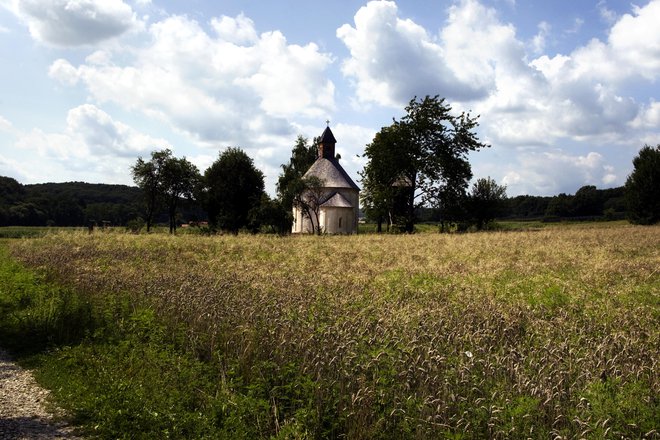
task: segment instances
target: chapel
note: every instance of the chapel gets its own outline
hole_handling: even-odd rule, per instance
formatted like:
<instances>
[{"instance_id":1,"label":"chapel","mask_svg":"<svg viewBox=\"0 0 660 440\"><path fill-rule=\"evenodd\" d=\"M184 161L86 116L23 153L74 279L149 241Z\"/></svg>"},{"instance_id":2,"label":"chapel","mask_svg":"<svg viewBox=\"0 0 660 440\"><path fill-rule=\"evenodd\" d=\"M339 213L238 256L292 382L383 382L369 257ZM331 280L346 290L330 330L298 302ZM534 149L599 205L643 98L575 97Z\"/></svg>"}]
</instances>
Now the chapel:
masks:
<instances>
[{"instance_id":1,"label":"chapel","mask_svg":"<svg viewBox=\"0 0 660 440\"><path fill-rule=\"evenodd\" d=\"M340 164L335 152L336 139L328 125L321 136L318 147L318 157L303 177L315 176L323 182L322 195L319 206L319 221L321 232L329 234L352 234L357 233L359 206L359 188ZM292 233L310 233L315 230L316 222L315 216L307 217L299 207L294 204L293 209L293 218Z\"/></svg>"}]
</instances>

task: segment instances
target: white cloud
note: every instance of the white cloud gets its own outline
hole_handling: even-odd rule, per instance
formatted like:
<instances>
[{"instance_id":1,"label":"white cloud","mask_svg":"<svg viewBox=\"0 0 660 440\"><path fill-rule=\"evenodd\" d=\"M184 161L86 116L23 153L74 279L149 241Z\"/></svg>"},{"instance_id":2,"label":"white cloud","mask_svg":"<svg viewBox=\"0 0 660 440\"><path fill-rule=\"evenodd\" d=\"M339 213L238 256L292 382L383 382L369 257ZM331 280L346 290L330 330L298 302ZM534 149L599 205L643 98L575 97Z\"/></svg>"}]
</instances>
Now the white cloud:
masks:
<instances>
[{"instance_id":1,"label":"white cloud","mask_svg":"<svg viewBox=\"0 0 660 440\"><path fill-rule=\"evenodd\" d=\"M23 155L36 155L41 158L39 169L21 173L31 181L50 181L53 176L67 180L102 181L108 183L129 183L129 167L138 155L146 155L152 150L167 147L167 142L163 139L151 137L140 132L121 122L115 120L104 111L90 104L86 104L69 110L66 121L66 128L61 132L47 133L39 129L34 129L30 132L18 134L14 147L16 151Z\"/></svg>"},{"instance_id":2,"label":"white cloud","mask_svg":"<svg viewBox=\"0 0 660 440\"><path fill-rule=\"evenodd\" d=\"M474 106L475 111L482 114L483 130L495 145L550 145L564 138L576 140L589 140L601 143L619 143L630 142L632 135L630 130L640 111L640 104L621 93L619 85L641 75L654 81L660 71L654 67L660 58L658 33L651 30L648 18L660 15L654 10L660 5L660 1L656 0L645 7L634 10L636 17L625 16L614 25L606 43L596 39L566 55L560 53L551 59L544 55L532 61L522 69L518 65L515 70L495 64L496 91ZM638 26L637 33L630 38L636 42L638 52L646 55L636 55L630 51L621 50L623 43L616 43L621 27ZM512 35L500 51L490 51L502 54L513 53L508 62L501 62L507 59L496 54L502 66L515 65L520 53ZM506 46L512 47L511 52L507 52ZM658 52L654 56L652 46Z\"/></svg>"},{"instance_id":3,"label":"white cloud","mask_svg":"<svg viewBox=\"0 0 660 440\"><path fill-rule=\"evenodd\" d=\"M651 129L660 127L660 103L653 100L647 105L643 107L635 120L630 123L635 128L642 128Z\"/></svg>"},{"instance_id":4,"label":"white cloud","mask_svg":"<svg viewBox=\"0 0 660 440\"><path fill-rule=\"evenodd\" d=\"M660 34L657 30L657 24L660 20L660 0L653 0L642 8L636 7L633 11L633 15L625 14L613 26L610 31L606 42L593 39L585 46L578 48L568 56L558 55L561 59L561 63L555 63L546 56L532 62L533 66L537 68L552 80L563 78L573 81L577 79L584 79L594 82L620 83L640 77L646 80L655 81L660 75ZM547 71L543 67L555 64L552 72Z\"/></svg>"},{"instance_id":5,"label":"white cloud","mask_svg":"<svg viewBox=\"0 0 660 440\"><path fill-rule=\"evenodd\" d=\"M399 18L396 3L388 1L371 1L354 15L354 26L345 24L337 30L337 37L343 41L350 51L351 57L343 61L342 70L344 75L354 81L358 102L363 103L374 103L382 105L398 107L416 95L432 95L439 94L458 99L470 99L484 96L491 85L487 76L476 70L467 67L459 71L460 75L449 67L454 59L448 59L444 49L425 29L411 20ZM477 63L476 56L471 62Z\"/></svg>"},{"instance_id":6,"label":"white cloud","mask_svg":"<svg viewBox=\"0 0 660 440\"><path fill-rule=\"evenodd\" d=\"M615 24L611 30L608 40L615 57L611 62L628 67L631 75L637 73L646 79L653 80L657 79L660 74L660 33L657 28L660 21L660 0L653 0L643 7L635 7L633 11L634 15L626 14Z\"/></svg>"},{"instance_id":7,"label":"white cloud","mask_svg":"<svg viewBox=\"0 0 660 440\"><path fill-rule=\"evenodd\" d=\"M131 7L121 0L106 0L102 1L84 0L14 0L12 6L14 13L20 17L27 25L33 38L39 42L60 46L79 46L90 45L119 35L141 26Z\"/></svg>"},{"instance_id":8,"label":"white cloud","mask_svg":"<svg viewBox=\"0 0 660 440\"><path fill-rule=\"evenodd\" d=\"M114 120L106 113L93 105L85 104L70 110L67 117L67 132L72 139L80 140L93 154L119 156L133 158L140 154L143 154L151 150L167 146L167 142L162 139L156 139L138 132L125 124Z\"/></svg>"},{"instance_id":9,"label":"white cloud","mask_svg":"<svg viewBox=\"0 0 660 440\"><path fill-rule=\"evenodd\" d=\"M258 37L252 20L242 14L235 18L223 16L219 19L215 18L211 20L211 24L217 33L220 39L237 45L254 43L258 41Z\"/></svg>"},{"instance_id":10,"label":"white cloud","mask_svg":"<svg viewBox=\"0 0 660 440\"><path fill-rule=\"evenodd\" d=\"M236 36L229 41L221 38L222 32L215 37L208 35L197 22L182 16L173 16L152 25L149 30L151 40L141 49L132 50L133 58L116 60L108 52L96 53L76 68L67 60L58 60L51 65L50 76L66 84L83 83L95 101L115 103L126 109L139 111L151 117L157 117L202 143L213 147L259 145L259 140L270 141L273 136L295 138L289 119L295 117L321 117L334 110L334 84L325 78L325 71L332 62L330 55L322 53L314 43L303 46L289 44L280 32L265 32L249 45L246 38L240 37L243 45L235 44ZM249 19L240 15L233 23L246 35L256 35ZM230 26L226 23L215 22L215 29Z\"/></svg>"},{"instance_id":11,"label":"white cloud","mask_svg":"<svg viewBox=\"0 0 660 440\"><path fill-rule=\"evenodd\" d=\"M584 19L578 17L573 20L573 24L572 27L564 31L565 34L575 34L579 33L581 29L584 24Z\"/></svg>"},{"instance_id":12,"label":"white cloud","mask_svg":"<svg viewBox=\"0 0 660 440\"><path fill-rule=\"evenodd\" d=\"M506 170L501 183L507 186L507 194L511 196L526 194L555 195L559 193L573 193L583 185L594 185L598 187L609 186L616 183L622 184L622 180L626 176L618 176L612 166L606 163L604 156L596 152L590 152L585 155L573 155L559 150L539 153L531 152L520 154L515 165Z\"/></svg>"},{"instance_id":13,"label":"white cloud","mask_svg":"<svg viewBox=\"0 0 660 440\"><path fill-rule=\"evenodd\" d=\"M8 120L1 115L0 116L0 131L8 132L12 132L13 130L13 124Z\"/></svg>"},{"instance_id":14,"label":"white cloud","mask_svg":"<svg viewBox=\"0 0 660 440\"><path fill-rule=\"evenodd\" d=\"M616 12L608 8L605 0L599 0L597 7L601 18L604 22L608 24L612 24L616 21L617 17Z\"/></svg>"},{"instance_id":15,"label":"white cloud","mask_svg":"<svg viewBox=\"0 0 660 440\"><path fill-rule=\"evenodd\" d=\"M12 177L21 183L34 182L38 182L40 176L35 178L35 177L32 173L34 167L28 164L28 161L20 161L11 157L7 157L1 154L0 155L0 176Z\"/></svg>"},{"instance_id":16,"label":"white cloud","mask_svg":"<svg viewBox=\"0 0 660 440\"><path fill-rule=\"evenodd\" d=\"M538 55L542 53L545 49L546 44L546 40L549 34L551 29L551 25L545 21L541 21L537 26L538 32L533 38L531 44L533 52Z\"/></svg>"},{"instance_id":17,"label":"white cloud","mask_svg":"<svg viewBox=\"0 0 660 440\"><path fill-rule=\"evenodd\" d=\"M495 10L475 0L461 0L447 9L447 21L436 38L416 23L400 17L395 2L370 2L355 14L355 26L345 25L338 29L337 35L351 51L351 57L343 61L343 74L353 81L358 101L400 106L416 94L438 94L449 98L455 109L473 110L481 116L482 134L497 146L550 145L562 138L603 142L630 142L630 130L640 111L640 104L620 92L620 84L638 77L653 81L660 75L660 36L656 29L660 16L660 0L653 0L643 8L634 8L632 15L624 15L612 27L607 41L593 40L569 54L558 54L552 58L544 55L529 62L525 46L516 36L516 30L512 25L501 22ZM527 48L538 55L543 51L551 25L541 21L538 33ZM584 23L577 18L573 32Z\"/></svg>"}]
</instances>

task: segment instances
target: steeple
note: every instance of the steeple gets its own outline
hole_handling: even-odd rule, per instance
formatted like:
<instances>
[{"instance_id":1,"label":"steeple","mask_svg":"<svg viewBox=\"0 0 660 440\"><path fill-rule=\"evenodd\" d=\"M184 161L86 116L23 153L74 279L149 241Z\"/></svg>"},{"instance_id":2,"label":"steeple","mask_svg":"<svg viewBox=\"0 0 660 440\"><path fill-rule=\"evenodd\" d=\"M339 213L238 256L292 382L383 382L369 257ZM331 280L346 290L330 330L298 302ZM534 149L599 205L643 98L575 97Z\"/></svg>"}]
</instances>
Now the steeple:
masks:
<instances>
[{"instance_id":1,"label":"steeple","mask_svg":"<svg viewBox=\"0 0 660 440\"><path fill-rule=\"evenodd\" d=\"M335 157L335 150L336 140L332 132L329 127L329 121L326 121L328 125L324 131L319 142L318 150L319 158L334 159Z\"/></svg>"}]
</instances>

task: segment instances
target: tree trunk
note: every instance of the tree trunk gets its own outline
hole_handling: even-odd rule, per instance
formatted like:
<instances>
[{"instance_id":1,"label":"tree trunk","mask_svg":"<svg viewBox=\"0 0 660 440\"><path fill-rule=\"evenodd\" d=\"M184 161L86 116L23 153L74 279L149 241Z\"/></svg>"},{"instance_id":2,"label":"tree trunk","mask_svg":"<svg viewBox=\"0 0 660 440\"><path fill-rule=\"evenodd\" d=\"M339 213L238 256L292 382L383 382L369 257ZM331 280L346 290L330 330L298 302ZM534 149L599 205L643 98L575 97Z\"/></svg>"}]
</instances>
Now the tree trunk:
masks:
<instances>
[{"instance_id":1,"label":"tree trunk","mask_svg":"<svg viewBox=\"0 0 660 440\"><path fill-rule=\"evenodd\" d=\"M408 197L405 230L408 233L413 233L414 231L415 209L414 205L415 201L416 179L416 172L412 177Z\"/></svg>"},{"instance_id":2,"label":"tree trunk","mask_svg":"<svg viewBox=\"0 0 660 440\"><path fill-rule=\"evenodd\" d=\"M170 200L169 213L169 230L170 234L174 234L176 230L176 201L174 200Z\"/></svg>"}]
</instances>

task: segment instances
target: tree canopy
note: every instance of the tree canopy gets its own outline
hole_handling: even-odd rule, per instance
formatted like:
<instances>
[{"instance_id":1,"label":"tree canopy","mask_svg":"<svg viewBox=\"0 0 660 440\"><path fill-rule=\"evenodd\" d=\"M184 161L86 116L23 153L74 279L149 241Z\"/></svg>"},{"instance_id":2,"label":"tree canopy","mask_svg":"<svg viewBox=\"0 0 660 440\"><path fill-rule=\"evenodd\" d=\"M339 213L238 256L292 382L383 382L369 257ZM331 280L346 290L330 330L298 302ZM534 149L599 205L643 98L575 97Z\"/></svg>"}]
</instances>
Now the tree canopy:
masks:
<instances>
[{"instance_id":1,"label":"tree canopy","mask_svg":"<svg viewBox=\"0 0 660 440\"><path fill-rule=\"evenodd\" d=\"M139 157L136 162L131 168L131 172L134 182L143 192L145 199L147 233L151 230L155 213L162 193L162 180L161 175L166 161L172 158L172 152L168 149L158 151L152 151L150 160L146 161Z\"/></svg>"},{"instance_id":2,"label":"tree canopy","mask_svg":"<svg viewBox=\"0 0 660 440\"><path fill-rule=\"evenodd\" d=\"M413 98L405 109L407 114L399 121L394 120L393 124L383 128L364 151L368 161L362 174L365 208L381 215L388 212L391 219L394 211L399 211L404 231L413 232L416 209L423 206L439 206L447 217L455 216L455 205L464 201L469 180L473 177L467 157L469 153L489 146L478 141L474 130L478 125L476 117L464 112L457 116L453 116L451 107L442 98L426 96L422 99ZM398 200L403 206L397 207Z\"/></svg>"},{"instance_id":3,"label":"tree canopy","mask_svg":"<svg viewBox=\"0 0 660 440\"><path fill-rule=\"evenodd\" d=\"M152 228L154 216L160 204L164 204L167 208L170 234L176 231L176 216L180 198L192 198L195 189L198 185L201 178L199 171L195 165L188 161L185 157L179 158L174 157L170 148L151 152L151 160L145 161L140 156L131 168L131 172L134 182L143 190L146 204L146 220L147 232Z\"/></svg>"},{"instance_id":4,"label":"tree canopy","mask_svg":"<svg viewBox=\"0 0 660 440\"><path fill-rule=\"evenodd\" d=\"M209 216L209 221L212 226L237 234L241 228L249 227L250 211L259 208L264 190L264 174L255 167L252 159L240 148L227 148L219 157L206 171L204 175L204 204Z\"/></svg>"},{"instance_id":5,"label":"tree canopy","mask_svg":"<svg viewBox=\"0 0 660 440\"><path fill-rule=\"evenodd\" d=\"M653 224L660 221L660 143L655 148L648 145L644 146L633 160L634 170L627 179L625 186L630 221L639 224Z\"/></svg>"},{"instance_id":6,"label":"tree canopy","mask_svg":"<svg viewBox=\"0 0 660 440\"><path fill-rule=\"evenodd\" d=\"M469 198L469 207L471 216L478 229L484 229L487 225L504 212L506 197L506 186L498 185L496 181L489 177L478 179L473 185Z\"/></svg>"},{"instance_id":7,"label":"tree canopy","mask_svg":"<svg viewBox=\"0 0 660 440\"><path fill-rule=\"evenodd\" d=\"M300 180L307 171L316 160L318 156L317 147L318 139L314 139L313 143L309 145L309 140L301 135L298 135L296 142L292 150L289 162L281 165L282 171L278 179L277 186L277 191L279 199L283 207L287 212L291 212L294 200L300 188Z\"/></svg>"}]
</instances>

